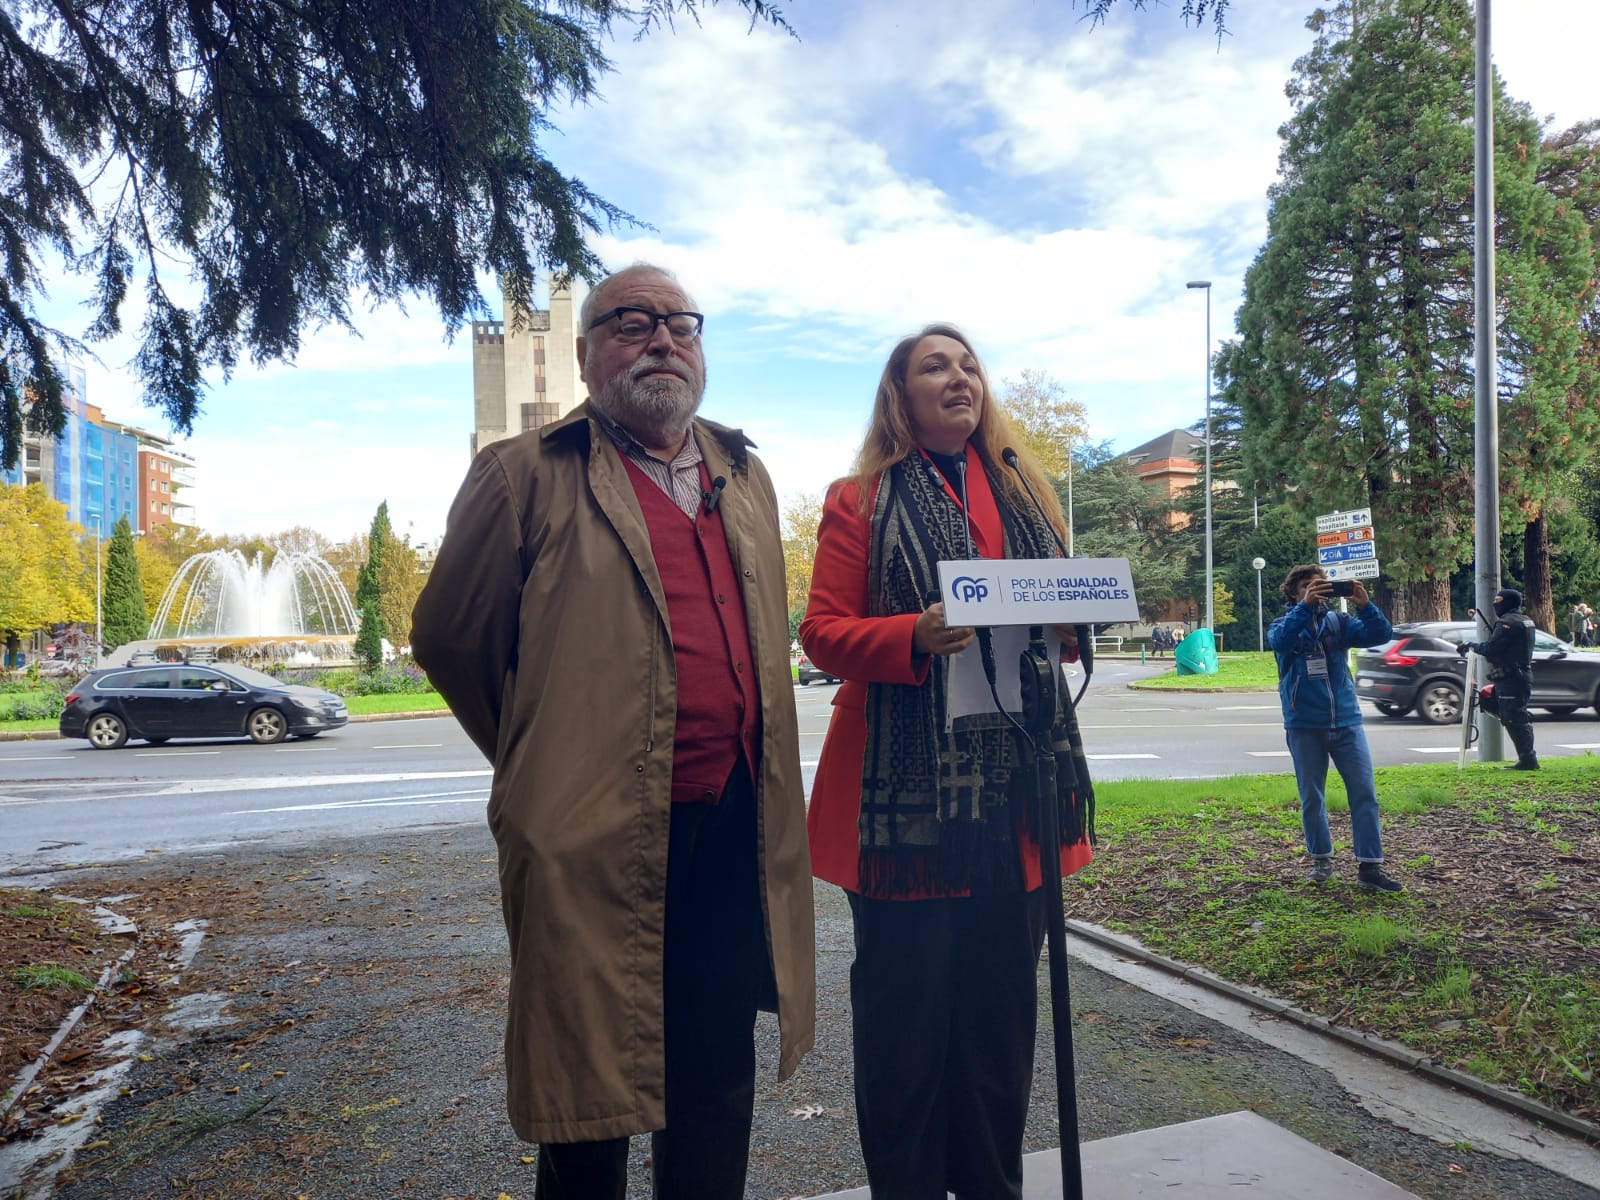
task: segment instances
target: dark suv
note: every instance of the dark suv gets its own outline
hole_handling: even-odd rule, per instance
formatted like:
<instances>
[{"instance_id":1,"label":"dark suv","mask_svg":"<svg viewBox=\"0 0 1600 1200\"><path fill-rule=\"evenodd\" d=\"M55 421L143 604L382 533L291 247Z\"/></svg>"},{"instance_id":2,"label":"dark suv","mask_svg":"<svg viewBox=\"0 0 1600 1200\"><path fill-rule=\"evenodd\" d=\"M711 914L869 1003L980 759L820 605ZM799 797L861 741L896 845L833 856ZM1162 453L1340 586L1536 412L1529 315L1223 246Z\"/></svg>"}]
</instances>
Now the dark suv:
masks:
<instances>
[{"instance_id":1,"label":"dark suv","mask_svg":"<svg viewBox=\"0 0 1600 1200\"><path fill-rule=\"evenodd\" d=\"M1356 684L1358 697L1371 702L1386 716L1398 718L1414 710L1425 721L1436 725L1460 722L1466 663L1456 648L1465 640L1486 640L1470 621L1404 623L1394 627L1395 640L1356 653ZM1580 650L1541 631L1536 631L1531 706L1565 717L1586 706L1600 706L1600 653Z\"/></svg>"}]
</instances>

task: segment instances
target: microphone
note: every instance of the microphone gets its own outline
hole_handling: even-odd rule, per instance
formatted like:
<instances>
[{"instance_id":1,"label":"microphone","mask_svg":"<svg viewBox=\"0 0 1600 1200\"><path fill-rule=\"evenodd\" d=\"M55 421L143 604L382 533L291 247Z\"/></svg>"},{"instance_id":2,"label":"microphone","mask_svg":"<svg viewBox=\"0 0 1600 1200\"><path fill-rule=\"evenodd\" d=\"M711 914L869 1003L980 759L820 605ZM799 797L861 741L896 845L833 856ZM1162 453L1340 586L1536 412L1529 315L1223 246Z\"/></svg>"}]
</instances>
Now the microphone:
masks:
<instances>
[{"instance_id":1,"label":"microphone","mask_svg":"<svg viewBox=\"0 0 1600 1200\"><path fill-rule=\"evenodd\" d=\"M967 556L970 560L977 557L973 543L967 482L967 464L964 456L956 461L956 466L959 477L961 496L961 502L967 547Z\"/></svg>"},{"instance_id":2,"label":"microphone","mask_svg":"<svg viewBox=\"0 0 1600 1200\"><path fill-rule=\"evenodd\" d=\"M1048 527L1062 557L1067 557L1067 548L1061 535L1045 516L1044 511L1025 474L1021 469L1018 455L1014 448L1006 447L1001 454L1002 461L1016 474L1038 514ZM1075 628L1078 643L1079 659L1085 673L1085 688L1094 671L1093 625L1077 624Z\"/></svg>"},{"instance_id":3,"label":"microphone","mask_svg":"<svg viewBox=\"0 0 1600 1200\"><path fill-rule=\"evenodd\" d=\"M725 477L718 475L712 480L710 490L701 493L706 515L713 514L720 500L721 495L727 484Z\"/></svg>"}]
</instances>

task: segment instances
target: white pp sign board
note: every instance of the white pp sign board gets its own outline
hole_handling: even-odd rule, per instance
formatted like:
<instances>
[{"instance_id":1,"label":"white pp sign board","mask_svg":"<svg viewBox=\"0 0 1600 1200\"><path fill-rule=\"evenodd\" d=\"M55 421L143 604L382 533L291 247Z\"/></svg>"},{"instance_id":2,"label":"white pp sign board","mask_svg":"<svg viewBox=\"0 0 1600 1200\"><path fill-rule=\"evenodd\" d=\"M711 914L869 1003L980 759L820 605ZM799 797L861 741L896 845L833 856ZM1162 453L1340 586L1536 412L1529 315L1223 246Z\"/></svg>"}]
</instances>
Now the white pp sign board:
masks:
<instances>
[{"instance_id":1,"label":"white pp sign board","mask_svg":"<svg viewBox=\"0 0 1600 1200\"><path fill-rule=\"evenodd\" d=\"M1136 621L1140 618L1128 559L1053 558L1029 560L989 560L983 559L940 561L938 567L948 626L988 626L1108 623Z\"/></svg>"},{"instance_id":2,"label":"white pp sign board","mask_svg":"<svg viewBox=\"0 0 1600 1200\"><path fill-rule=\"evenodd\" d=\"M1316 518L1317 540L1317 561L1329 579L1357 579L1376 578L1381 574L1377 558L1371 509L1358 509L1324 514Z\"/></svg>"}]
</instances>

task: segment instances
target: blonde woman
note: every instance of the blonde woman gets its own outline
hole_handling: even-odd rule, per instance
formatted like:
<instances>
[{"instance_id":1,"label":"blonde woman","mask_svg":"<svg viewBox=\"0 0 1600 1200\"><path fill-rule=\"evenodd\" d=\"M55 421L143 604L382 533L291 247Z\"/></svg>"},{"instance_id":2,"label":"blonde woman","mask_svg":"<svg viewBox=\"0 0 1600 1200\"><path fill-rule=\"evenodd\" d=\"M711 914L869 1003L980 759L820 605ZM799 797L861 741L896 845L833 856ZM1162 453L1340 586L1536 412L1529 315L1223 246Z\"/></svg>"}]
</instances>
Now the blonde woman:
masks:
<instances>
[{"instance_id":1,"label":"blonde woman","mask_svg":"<svg viewBox=\"0 0 1600 1200\"><path fill-rule=\"evenodd\" d=\"M856 945L851 984L857 1117L871 1191L877 1198L1022 1197L1021 1146L1031 1085L1037 1003L1035 983L1046 915L1028 772L1002 717L962 718L946 731L946 676L950 656L971 647L976 631L946 624L935 569L940 559L1053 557L1064 521L1053 489L1007 425L970 341L955 327L936 323L897 344L884 367L870 426L852 475L831 487L825 506L801 644L815 665L842 678L807 812L814 874L849 893ZM1060 770L1061 870L1069 874L1089 862L1091 786L1071 710L1057 735L1071 744L1075 770ZM1003 456L1009 448L1048 512L1035 508Z\"/></svg>"}]
</instances>

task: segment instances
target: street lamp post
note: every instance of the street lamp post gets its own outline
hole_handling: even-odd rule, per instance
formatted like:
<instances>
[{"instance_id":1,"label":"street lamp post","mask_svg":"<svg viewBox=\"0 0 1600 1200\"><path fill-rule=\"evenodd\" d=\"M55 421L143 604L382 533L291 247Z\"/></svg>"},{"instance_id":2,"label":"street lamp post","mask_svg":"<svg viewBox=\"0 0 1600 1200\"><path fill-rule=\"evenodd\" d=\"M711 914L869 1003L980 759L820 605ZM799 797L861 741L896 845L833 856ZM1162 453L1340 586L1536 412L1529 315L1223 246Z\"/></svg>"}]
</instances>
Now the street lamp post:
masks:
<instances>
[{"instance_id":1,"label":"street lamp post","mask_svg":"<svg viewBox=\"0 0 1600 1200\"><path fill-rule=\"evenodd\" d=\"M97 668L100 664L100 658L103 651L103 586L102 563L103 539L97 531L96 546L96 637L94 662Z\"/></svg>"},{"instance_id":2,"label":"street lamp post","mask_svg":"<svg viewBox=\"0 0 1600 1200\"><path fill-rule=\"evenodd\" d=\"M1074 555L1073 514L1073 453L1074 439L1069 435L1067 441L1067 501L1066 505L1067 545L1067 553L1070 558Z\"/></svg>"},{"instance_id":3,"label":"street lamp post","mask_svg":"<svg viewBox=\"0 0 1600 1200\"><path fill-rule=\"evenodd\" d=\"M1205 449L1204 472L1205 504L1205 599L1206 627L1214 632L1213 607L1214 588L1213 579L1213 542L1211 465L1212 451L1210 354L1211 342L1210 319L1211 281L1189 281L1186 286L1190 289L1204 289L1206 295L1205 370Z\"/></svg>"},{"instance_id":4,"label":"street lamp post","mask_svg":"<svg viewBox=\"0 0 1600 1200\"><path fill-rule=\"evenodd\" d=\"M1251 564L1257 574L1258 643L1258 649L1264 652L1264 630L1263 611L1262 578L1261 573L1267 563L1264 558L1258 556L1253 559Z\"/></svg>"}]
</instances>

